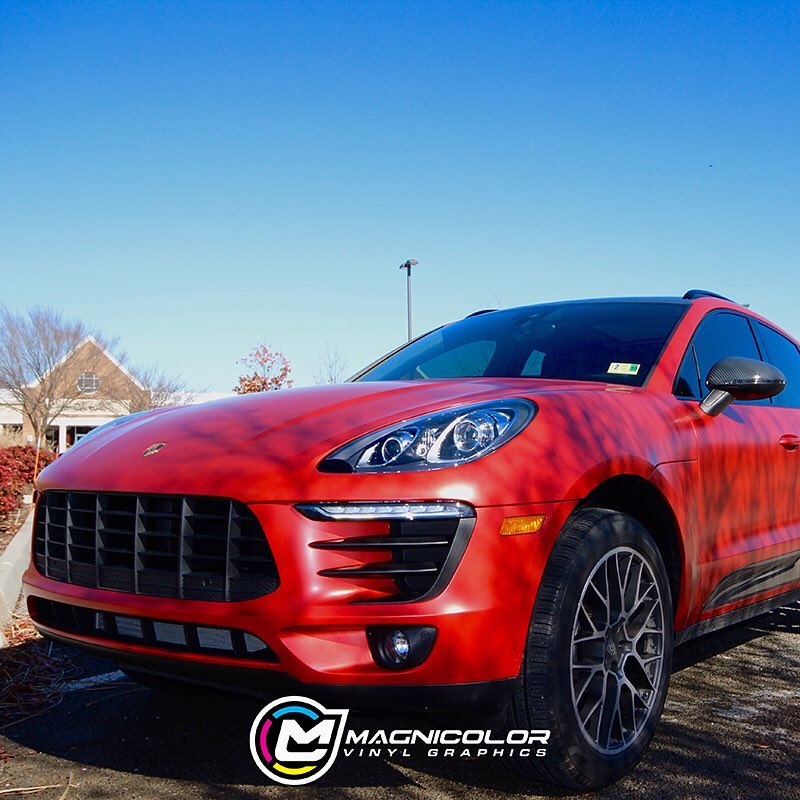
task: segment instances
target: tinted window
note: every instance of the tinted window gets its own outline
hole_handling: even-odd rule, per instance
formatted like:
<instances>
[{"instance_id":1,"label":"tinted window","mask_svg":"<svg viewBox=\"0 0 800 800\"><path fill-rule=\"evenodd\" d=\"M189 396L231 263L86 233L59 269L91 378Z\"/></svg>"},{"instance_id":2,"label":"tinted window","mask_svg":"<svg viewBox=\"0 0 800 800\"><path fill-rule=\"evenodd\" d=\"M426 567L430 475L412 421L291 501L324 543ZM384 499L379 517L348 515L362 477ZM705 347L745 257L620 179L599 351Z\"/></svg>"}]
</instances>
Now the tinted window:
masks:
<instances>
[{"instance_id":1,"label":"tinted window","mask_svg":"<svg viewBox=\"0 0 800 800\"><path fill-rule=\"evenodd\" d=\"M800 353L794 343L776 331L760 323L756 323L762 341L765 347L764 360L779 368L784 374L787 380L786 388L772 400L776 405L794 407L800 407Z\"/></svg>"},{"instance_id":2,"label":"tinted window","mask_svg":"<svg viewBox=\"0 0 800 800\"><path fill-rule=\"evenodd\" d=\"M464 377L484 373L497 345L494 341L475 341L465 343L459 347L448 349L428 360L423 362L417 367L423 378ZM441 330L433 335L441 336Z\"/></svg>"},{"instance_id":3,"label":"tinted window","mask_svg":"<svg viewBox=\"0 0 800 800\"><path fill-rule=\"evenodd\" d=\"M761 360L761 356L748 321L742 316L730 313L717 313L705 318L694 338L694 344L702 387L703 396L709 393L704 383L712 366L725 357L738 356Z\"/></svg>"},{"instance_id":4,"label":"tinted window","mask_svg":"<svg viewBox=\"0 0 800 800\"><path fill-rule=\"evenodd\" d=\"M695 357L694 347L692 344L688 349L680 368L675 382L674 393L677 397L695 399L699 400L702 395Z\"/></svg>"},{"instance_id":5,"label":"tinted window","mask_svg":"<svg viewBox=\"0 0 800 800\"><path fill-rule=\"evenodd\" d=\"M675 301L579 301L523 307L483 314L451 324L418 339L363 374L358 380L410 380L432 378L486 377L524 377L598 381L636 386L643 384L688 304Z\"/></svg>"}]
</instances>

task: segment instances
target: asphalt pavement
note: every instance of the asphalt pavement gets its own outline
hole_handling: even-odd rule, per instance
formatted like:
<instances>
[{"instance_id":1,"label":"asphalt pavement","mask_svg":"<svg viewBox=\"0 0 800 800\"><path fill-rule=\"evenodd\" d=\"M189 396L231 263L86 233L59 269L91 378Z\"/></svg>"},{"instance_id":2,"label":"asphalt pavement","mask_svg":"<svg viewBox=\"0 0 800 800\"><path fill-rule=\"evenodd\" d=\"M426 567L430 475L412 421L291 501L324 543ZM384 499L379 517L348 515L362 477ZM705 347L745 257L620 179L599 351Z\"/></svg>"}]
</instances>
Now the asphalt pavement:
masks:
<instances>
[{"instance_id":1,"label":"asphalt pavement","mask_svg":"<svg viewBox=\"0 0 800 800\"><path fill-rule=\"evenodd\" d=\"M72 682L61 703L46 714L14 725L0 732L0 796L16 797L8 789L46 787L33 795L41 800L128 798L200 798L234 800L281 797L347 799L383 797L419 800L469 797L479 799L557 797L565 794L526 783L493 758L429 758L423 751L374 759L340 756L322 780L306 787L281 787L270 783L251 761L247 734L260 702L233 696L194 691L171 694L116 681L107 688ZM786 800L800 796L800 609L799 603L678 648L668 702L654 743L635 771L621 782L589 796L608 798L724 798L728 800ZM352 728L434 727L441 718L352 719ZM75 659L83 676L113 674L114 664L61 649Z\"/></svg>"}]
</instances>

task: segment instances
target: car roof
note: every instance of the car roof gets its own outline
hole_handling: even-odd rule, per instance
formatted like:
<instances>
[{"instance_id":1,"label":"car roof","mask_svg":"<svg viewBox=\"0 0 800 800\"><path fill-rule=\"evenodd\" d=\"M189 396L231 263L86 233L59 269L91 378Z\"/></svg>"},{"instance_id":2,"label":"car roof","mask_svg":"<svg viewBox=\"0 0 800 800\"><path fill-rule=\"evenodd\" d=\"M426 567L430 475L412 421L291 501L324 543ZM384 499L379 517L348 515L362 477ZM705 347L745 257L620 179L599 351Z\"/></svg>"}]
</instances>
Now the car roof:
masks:
<instances>
[{"instance_id":1,"label":"car roof","mask_svg":"<svg viewBox=\"0 0 800 800\"><path fill-rule=\"evenodd\" d=\"M495 309L482 309L469 314L466 318L497 312L504 312L524 309L533 307L596 304L612 303L635 304L651 303L658 304L669 304L679 306L689 306L698 300L715 300L738 305L737 303L722 295L707 290L693 289L685 293L682 297L672 296L634 296L590 298L550 301L526 304L507 308Z\"/></svg>"},{"instance_id":2,"label":"car roof","mask_svg":"<svg viewBox=\"0 0 800 800\"><path fill-rule=\"evenodd\" d=\"M596 304L620 303L625 304L640 304L644 303L665 304L687 307L691 305L693 301L682 298L667 296L654 296L632 297L622 297L589 298L540 302L498 309L483 309L469 314L466 318L478 316L486 314L507 312L529 308L537 308L541 307Z\"/></svg>"}]
</instances>

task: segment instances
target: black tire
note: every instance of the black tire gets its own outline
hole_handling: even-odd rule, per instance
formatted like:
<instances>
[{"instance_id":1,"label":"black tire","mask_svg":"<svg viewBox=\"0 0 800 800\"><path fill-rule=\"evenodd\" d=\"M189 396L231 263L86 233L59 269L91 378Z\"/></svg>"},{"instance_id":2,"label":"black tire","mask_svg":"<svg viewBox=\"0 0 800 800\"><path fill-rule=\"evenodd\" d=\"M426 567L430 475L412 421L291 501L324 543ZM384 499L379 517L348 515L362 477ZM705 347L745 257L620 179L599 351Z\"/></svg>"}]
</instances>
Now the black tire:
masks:
<instances>
[{"instance_id":1,"label":"black tire","mask_svg":"<svg viewBox=\"0 0 800 800\"><path fill-rule=\"evenodd\" d=\"M645 753L661 716L669 682L673 647L672 606L668 577L658 549L645 528L628 515L604 509L586 509L577 513L566 525L549 558L536 596L518 685L506 713L507 729L551 730L545 756L536 756L536 746L531 748L531 757L511 757L510 766L535 781L583 791L608 785L629 772ZM593 591L588 582L603 589L606 575L626 571L624 593L617 590L620 581L604 585L610 595L601 603L602 592ZM616 606L620 604L628 619L603 630L606 616L614 620ZM625 696L615 713L607 713L620 693ZM654 600L652 612L647 610L658 589L661 616ZM605 687L611 688L610 702L604 703ZM578 717L588 713L586 729ZM573 645L573 637L590 641ZM587 712L601 702L600 712ZM583 666L600 660L601 667ZM660 623L662 634L654 632Z\"/></svg>"}]
</instances>

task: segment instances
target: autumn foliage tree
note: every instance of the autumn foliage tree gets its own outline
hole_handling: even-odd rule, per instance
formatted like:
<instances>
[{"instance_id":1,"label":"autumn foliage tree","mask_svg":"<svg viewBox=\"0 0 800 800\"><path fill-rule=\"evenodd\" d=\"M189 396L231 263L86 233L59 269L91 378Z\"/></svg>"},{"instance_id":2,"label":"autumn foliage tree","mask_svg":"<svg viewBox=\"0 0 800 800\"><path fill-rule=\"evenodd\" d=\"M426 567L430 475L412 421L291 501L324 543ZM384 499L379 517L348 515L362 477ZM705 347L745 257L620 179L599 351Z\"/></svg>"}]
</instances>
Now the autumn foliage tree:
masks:
<instances>
[{"instance_id":1,"label":"autumn foliage tree","mask_svg":"<svg viewBox=\"0 0 800 800\"><path fill-rule=\"evenodd\" d=\"M237 362L245 365L252 373L240 375L238 383L232 390L238 394L245 394L276 390L293 387L293 381L290 377L291 371L291 364L280 351L275 351L263 344L256 347L245 357Z\"/></svg>"}]
</instances>

